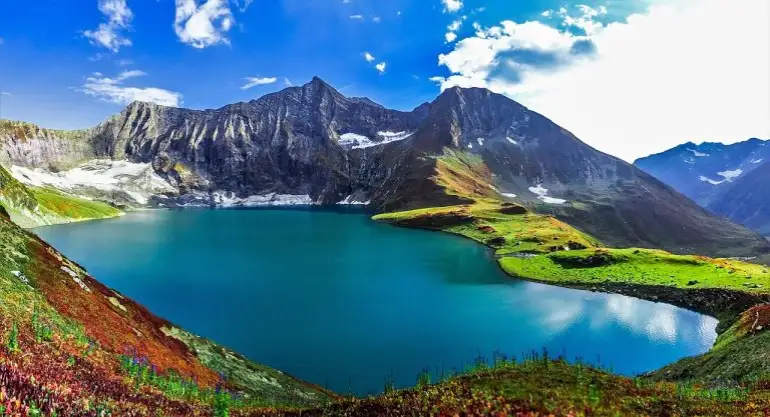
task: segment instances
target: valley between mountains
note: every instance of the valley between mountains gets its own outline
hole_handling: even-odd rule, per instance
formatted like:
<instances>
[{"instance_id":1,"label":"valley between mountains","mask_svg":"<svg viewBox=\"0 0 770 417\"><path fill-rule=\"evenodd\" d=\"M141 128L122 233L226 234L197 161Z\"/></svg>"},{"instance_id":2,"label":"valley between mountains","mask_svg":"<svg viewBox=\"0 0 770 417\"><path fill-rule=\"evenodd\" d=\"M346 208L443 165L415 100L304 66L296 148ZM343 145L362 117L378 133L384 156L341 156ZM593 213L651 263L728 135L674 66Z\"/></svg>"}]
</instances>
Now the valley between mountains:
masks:
<instances>
[{"instance_id":1,"label":"valley between mountains","mask_svg":"<svg viewBox=\"0 0 770 417\"><path fill-rule=\"evenodd\" d=\"M318 77L307 84L215 110L188 110L136 102L94 128L75 131L49 130L23 122L0 121L0 235L0 313L0 387L1 411L26 415L450 415L766 415L770 410L770 362L766 353L770 273L766 266L745 261L770 254L770 243L758 233L711 212L643 170L594 149L547 118L489 90L452 88L410 112L389 110L367 99L345 97ZM183 330L106 286L23 227L114 217L131 210L194 207L246 207L320 204L364 205L378 213L373 219L399 226L435 230L464 236L491 248L500 267L512 277L567 287L623 294L684 307L719 318L719 337L711 351L634 379L542 354L520 361L495 357L439 382L423 376L414 389L398 390L386 386L383 395L366 398L344 397L250 361L232 351Z\"/></svg>"}]
</instances>

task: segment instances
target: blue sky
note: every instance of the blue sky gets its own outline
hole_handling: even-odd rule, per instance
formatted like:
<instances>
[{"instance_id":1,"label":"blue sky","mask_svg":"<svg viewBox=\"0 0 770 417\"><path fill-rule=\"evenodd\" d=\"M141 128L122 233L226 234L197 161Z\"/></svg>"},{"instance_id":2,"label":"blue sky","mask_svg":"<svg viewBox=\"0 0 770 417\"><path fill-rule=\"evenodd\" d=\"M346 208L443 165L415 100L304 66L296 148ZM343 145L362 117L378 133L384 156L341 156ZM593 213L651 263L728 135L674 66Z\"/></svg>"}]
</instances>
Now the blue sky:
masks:
<instances>
[{"instance_id":1,"label":"blue sky","mask_svg":"<svg viewBox=\"0 0 770 417\"><path fill-rule=\"evenodd\" d=\"M120 31L132 44L115 51L89 41L83 32L95 29L108 18L99 11L97 0L4 2L0 16L0 35L4 40L0 50L0 84L11 96L5 96L2 117L25 120L56 128L72 128L92 126L121 109L121 104L109 103L79 91L92 73L97 72L113 79L126 70L140 70L147 75L129 80L124 85L159 88L181 93L183 107L214 108L235 102L248 100L285 87L287 81L300 85L317 74L348 95L368 96L388 107L410 109L435 97L440 90L430 77L447 74L447 70L438 66L437 56L452 49L445 41L446 27L460 15L446 12L441 0L349 0L256 0L242 13L243 3L230 2L229 6L235 25L222 35L228 41L201 48L183 43L174 31L175 5L173 0L126 1L133 17L128 28ZM553 1L483 1L465 0L462 13L483 24L494 24L504 19L535 19L542 11L561 4ZM244 90L245 77L277 78L276 82ZM474 29L467 23L457 34L472 33ZM375 64L386 62L385 74L375 70ZM369 63L361 55L367 51L377 59Z\"/></svg>"},{"instance_id":2,"label":"blue sky","mask_svg":"<svg viewBox=\"0 0 770 417\"><path fill-rule=\"evenodd\" d=\"M132 98L149 98L194 109L215 108L309 81L316 74L349 96L367 96L390 108L409 109L433 98L449 85L486 87L508 95L556 120L595 147L619 155L629 145L616 142L624 127L619 123L609 131L595 129L599 121L607 121L624 100L640 102L633 94L644 96L645 104L673 91L689 74L657 74L659 67L676 68L677 54L666 46L678 40L658 37L649 27L659 27L665 35L676 39L675 26L667 30L665 12L656 13L654 7L668 8L684 24L717 24L702 21L705 9L714 20L728 12L718 9L720 0L620 0L567 2L552 0L168 0L41 0L0 4L0 86L2 105L0 117L30 121L45 127L70 129L93 126L117 112ZM689 130L682 126L665 126L669 136L652 146L634 146L635 155L692 140L743 140L746 136L770 135L770 127L757 116L770 98L734 96L750 92L724 93L729 104L741 99L759 109L747 117L746 129L729 129L722 125ZM619 79L609 86L584 74L619 74L617 60L633 61L638 58L652 67L639 67L630 79ZM767 0L737 0L745 3L742 18L763 13ZM708 55L689 39L679 39L682 45L692 45L696 55L678 54L701 65ZM740 63L766 69L766 63L757 61L755 48L753 59L749 54L732 57ZM756 74L744 74L733 68L717 68L727 84L730 70L754 83ZM658 118L658 124L673 124L673 108L648 117ZM758 38L763 32L735 33L735 41ZM614 96L633 80L639 87L625 96ZM707 114L692 112L691 120L712 119L706 108ZM265 83L244 89L248 77ZM623 120L627 132L629 124L643 124L645 120ZM647 87L645 73L657 76ZM627 44L630 51L619 52L619 43ZM715 39L703 36L704 48ZM461 22L456 30L447 29L454 22ZM635 12L641 18L625 20ZM385 62L384 72L375 68Z\"/></svg>"}]
</instances>

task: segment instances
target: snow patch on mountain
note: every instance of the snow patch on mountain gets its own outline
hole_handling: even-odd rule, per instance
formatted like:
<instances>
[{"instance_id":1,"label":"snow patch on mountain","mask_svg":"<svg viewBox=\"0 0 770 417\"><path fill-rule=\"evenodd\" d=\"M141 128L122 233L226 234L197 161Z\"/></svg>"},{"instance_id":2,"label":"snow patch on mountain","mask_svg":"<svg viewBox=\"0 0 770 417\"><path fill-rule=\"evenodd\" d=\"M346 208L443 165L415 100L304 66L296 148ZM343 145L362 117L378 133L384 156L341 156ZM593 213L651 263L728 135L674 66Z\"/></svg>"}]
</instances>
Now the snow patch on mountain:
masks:
<instances>
[{"instance_id":1,"label":"snow patch on mountain","mask_svg":"<svg viewBox=\"0 0 770 417\"><path fill-rule=\"evenodd\" d=\"M297 195L270 193L263 195L255 195L242 198L236 197L234 193L230 192L216 192L212 194L211 199L215 206L224 208L241 207L283 206L293 206L312 205L313 201L309 195Z\"/></svg>"},{"instance_id":2,"label":"snow patch on mountain","mask_svg":"<svg viewBox=\"0 0 770 417\"><path fill-rule=\"evenodd\" d=\"M346 133L341 135L338 144L343 147L349 149L358 149L367 148L393 142L404 140L408 138L414 134L414 132L401 131L397 132L387 131L379 131L377 134L381 141L374 141L366 136L354 133Z\"/></svg>"},{"instance_id":3,"label":"snow patch on mountain","mask_svg":"<svg viewBox=\"0 0 770 417\"><path fill-rule=\"evenodd\" d=\"M530 191L538 196L537 198L546 203L558 205L566 203L566 200L557 198L550 197L548 196L549 190L543 187L542 184L539 184L535 187L529 187L529 191Z\"/></svg>"},{"instance_id":4,"label":"snow patch on mountain","mask_svg":"<svg viewBox=\"0 0 770 417\"><path fill-rule=\"evenodd\" d=\"M686 150L694 154L694 156L699 157L706 157L710 156L709 154L700 152L696 150L687 148L689 149Z\"/></svg>"},{"instance_id":5,"label":"snow patch on mountain","mask_svg":"<svg viewBox=\"0 0 770 417\"><path fill-rule=\"evenodd\" d=\"M362 201L356 200L356 195L352 194L348 196L343 200L335 204L342 205L362 205L362 206L371 204L370 203L370 201Z\"/></svg>"},{"instance_id":6,"label":"snow patch on mountain","mask_svg":"<svg viewBox=\"0 0 770 417\"><path fill-rule=\"evenodd\" d=\"M353 133L346 133L341 135L338 144L343 147L347 148L352 149L359 147L364 147L373 146L376 144L366 136L361 135Z\"/></svg>"},{"instance_id":7,"label":"snow patch on mountain","mask_svg":"<svg viewBox=\"0 0 770 417\"><path fill-rule=\"evenodd\" d=\"M519 144L514 139L510 137L506 137L507 141L514 145L515 145Z\"/></svg>"},{"instance_id":8,"label":"snow patch on mountain","mask_svg":"<svg viewBox=\"0 0 770 417\"><path fill-rule=\"evenodd\" d=\"M701 176L700 175L699 180L703 182L707 182L713 185L718 185L723 183L724 181L725 180L720 181L714 180L709 178L705 176Z\"/></svg>"},{"instance_id":9,"label":"snow patch on mountain","mask_svg":"<svg viewBox=\"0 0 770 417\"><path fill-rule=\"evenodd\" d=\"M149 163L135 163L124 161L100 160L93 160L68 171L54 173L40 168L33 169L17 166L11 166L12 175L24 184L38 187L49 186L76 195L90 195L89 190L97 190L101 192L118 192L126 194L131 200L140 205L147 205L151 196L164 193L173 193L178 191L164 179L157 174Z\"/></svg>"},{"instance_id":10,"label":"snow patch on mountain","mask_svg":"<svg viewBox=\"0 0 770 417\"><path fill-rule=\"evenodd\" d=\"M727 181L732 182L732 180L738 177L743 173L743 169L737 169L733 170L728 170L717 173L721 176Z\"/></svg>"},{"instance_id":11,"label":"snow patch on mountain","mask_svg":"<svg viewBox=\"0 0 770 417\"><path fill-rule=\"evenodd\" d=\"M484 142L484 138L479 137L478 139L477 137L477 141L480 146L483 146Z\"/></svg>"}]
</instances>

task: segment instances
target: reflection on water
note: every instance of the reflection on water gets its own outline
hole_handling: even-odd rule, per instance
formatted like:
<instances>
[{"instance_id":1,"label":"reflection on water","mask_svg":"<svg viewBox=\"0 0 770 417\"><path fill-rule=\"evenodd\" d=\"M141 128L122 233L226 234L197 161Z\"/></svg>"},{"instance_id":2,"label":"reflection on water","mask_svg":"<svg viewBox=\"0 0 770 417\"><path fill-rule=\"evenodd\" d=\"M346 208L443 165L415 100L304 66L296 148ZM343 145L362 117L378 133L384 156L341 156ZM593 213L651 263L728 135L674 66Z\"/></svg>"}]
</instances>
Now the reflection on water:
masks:
<instances>
[{"instance_id":1,"label":"reflection on water","mask_svg":"<svg viewBox=\"0 0 770 417\"><path fill-rule=\"evenodd\" d=\"M709 348L716 339L715 329L718 323L715 318L699 314L667 304L642 300L617 294L594 293L576 290L565 292L556 287L532 284L527 286L526 290L531 297L539 299L540 324L554 334L565 332L576 323L588 322L592 331L601 331L613 326L620 326L651 340L673 344L679 340L687 340Z\"/></svg>"},{"instance_id":2,"label":"reflection on water","mask_svg":"<svg viewBox=\"0 0 770 417\"><path fill-rule=\"evenodd\" d=\"M257 361L339 392L369 393L381 391L386 377L391 375L398 386L412 386L419 371L461 369L480 354L490 358L494 351L516 356L545 348L554 353L585 360L629 375L654 369L686 356L703 353L714 343L716 319L667 305L622 296L573 290L511 279L502 272L487 249L468 240L440 233L402 229L372 222L364 215L308 210L196 210L132 213L120 219L38 229L37 233L85 267L97 278L173 322L226 345Z\"/></svg>"}]
</instances>

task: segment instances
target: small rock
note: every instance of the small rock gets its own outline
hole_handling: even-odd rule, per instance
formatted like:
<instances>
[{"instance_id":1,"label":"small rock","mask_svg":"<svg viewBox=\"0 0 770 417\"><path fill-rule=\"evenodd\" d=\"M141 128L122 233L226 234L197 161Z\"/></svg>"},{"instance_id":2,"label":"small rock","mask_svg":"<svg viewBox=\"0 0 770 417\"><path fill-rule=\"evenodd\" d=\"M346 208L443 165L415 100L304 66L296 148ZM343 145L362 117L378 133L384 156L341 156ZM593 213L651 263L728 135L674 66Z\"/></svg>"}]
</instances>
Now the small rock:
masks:
<instances>
[{"instance_id":1,"label":"small rock","mask_svg":"<svg viewBox=\"0 0 770 417\"><path fill-rule=\"evenodd\" d=\"M699 283L699 281L695 280L691 280L686 284L689 286L695 285Z\"/></svg>"}]
</instances>

